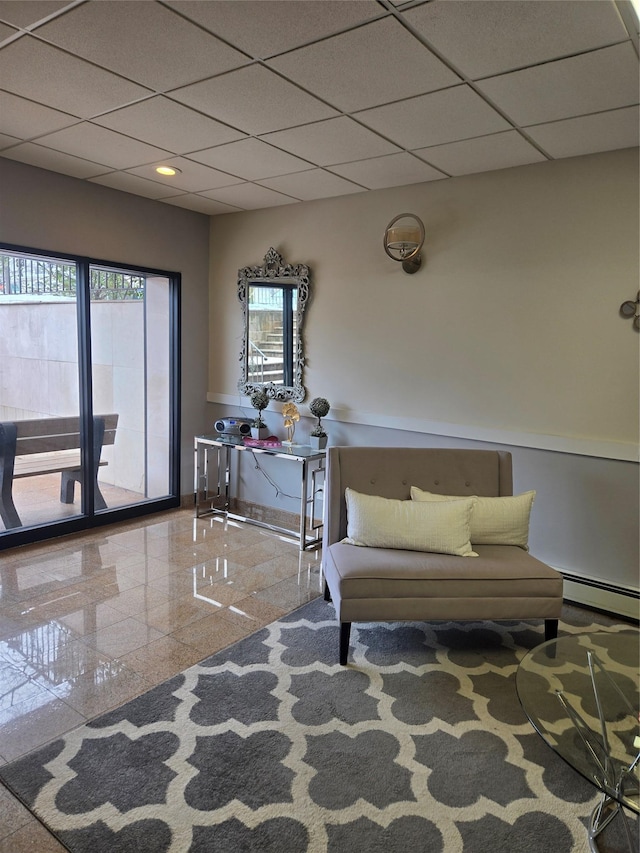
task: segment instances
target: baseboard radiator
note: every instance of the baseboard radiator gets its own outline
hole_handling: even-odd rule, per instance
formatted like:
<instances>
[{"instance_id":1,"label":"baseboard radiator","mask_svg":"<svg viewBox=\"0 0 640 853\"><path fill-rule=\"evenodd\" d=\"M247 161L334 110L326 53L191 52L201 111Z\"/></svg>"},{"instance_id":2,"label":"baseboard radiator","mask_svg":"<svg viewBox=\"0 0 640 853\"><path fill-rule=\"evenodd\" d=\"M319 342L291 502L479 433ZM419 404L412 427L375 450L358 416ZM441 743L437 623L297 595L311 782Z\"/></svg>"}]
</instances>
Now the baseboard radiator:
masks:
<instances>
[{"instance_id":1,"label":"baseboard radiator","mask_svg":"<svg viewBox=\"0 0 640 853\"><path fill-rule=\"evenodd\" d=\"M564 579L564 597L566 601L590 607L611 614L618 615L635 623L640 623L640 590L609 583L605 581L574 574L558 568Z\"/></svg>"}]
</instances>

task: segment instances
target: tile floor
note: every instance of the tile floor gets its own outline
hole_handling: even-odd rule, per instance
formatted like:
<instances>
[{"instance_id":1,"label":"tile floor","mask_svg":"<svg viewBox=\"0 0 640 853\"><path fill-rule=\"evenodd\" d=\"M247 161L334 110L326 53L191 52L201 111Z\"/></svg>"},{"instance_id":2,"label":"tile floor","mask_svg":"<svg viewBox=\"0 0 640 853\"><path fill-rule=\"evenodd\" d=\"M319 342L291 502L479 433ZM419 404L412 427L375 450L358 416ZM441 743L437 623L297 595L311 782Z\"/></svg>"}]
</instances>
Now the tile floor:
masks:
<instances>
[{"instance_id":1,"label":"tile floor","mask_svg":"<svg viewBox=\"0 0 640 853\"><path fill-rule=\"evenodd\" d=\"M195 519L191 510L176 510L106 528L0 552L0 765L19 757L105 711L119 705L321 594L319 551L300 552L296 543L259 527L225 520L220 516ZM64 849L0 783L0 853L59 853Z\"/></svg>"}]
</instances>

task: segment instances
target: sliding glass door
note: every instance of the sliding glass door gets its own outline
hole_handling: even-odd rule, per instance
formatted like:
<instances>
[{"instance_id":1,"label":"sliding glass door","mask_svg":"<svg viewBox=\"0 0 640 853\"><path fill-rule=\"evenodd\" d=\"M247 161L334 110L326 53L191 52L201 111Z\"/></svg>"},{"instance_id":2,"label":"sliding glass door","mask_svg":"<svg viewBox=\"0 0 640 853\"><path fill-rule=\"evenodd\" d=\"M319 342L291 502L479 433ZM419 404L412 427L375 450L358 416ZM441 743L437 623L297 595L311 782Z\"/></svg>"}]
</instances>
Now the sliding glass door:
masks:
<instances>
[{"instance_id":1,"label":"sliding glass door","mask_svg":"<svg viewBox=\"0 0 640 853\"><path fill-rule=\"evenodd\" d=\"M169 494L171 409L170 404L170 279L159 276L136 276L92 266L90 312L93 412L97 415L111 418L116 440L103 447L103 465L99 478L107 507L126 505L144 499L157 498Z\"/></svg>"},{"instance_id":2,"label":"sliding glass door","mask_svg":"<svg viewBox=\"0 0 640 853\"><path fill-rule=\"evenodd\" d=\"M40 538L67 530L104 522L105 517L125 517L179 503L178 470L179 422L178 417L179 283L175 275L77 259L40 255L11 247L0 247L0 548Z\"/></svg>"}]
</instances>

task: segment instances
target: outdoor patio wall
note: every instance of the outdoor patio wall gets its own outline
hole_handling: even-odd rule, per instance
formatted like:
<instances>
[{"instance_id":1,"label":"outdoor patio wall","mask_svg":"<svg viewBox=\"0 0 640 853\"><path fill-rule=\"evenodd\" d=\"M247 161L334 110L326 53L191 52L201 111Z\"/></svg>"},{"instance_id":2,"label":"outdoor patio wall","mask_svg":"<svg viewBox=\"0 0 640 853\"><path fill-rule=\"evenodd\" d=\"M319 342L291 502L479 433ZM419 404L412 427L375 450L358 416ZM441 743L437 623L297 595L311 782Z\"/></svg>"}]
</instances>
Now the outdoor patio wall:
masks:
<instances>
[{"instance_id":1,"label":"outdoor patio wall","mask_svg":"<svg viewBox=\"0 0 640 853\"><path fill-rule=\"evenodd\" d=\"M3 333L0 339L0 420L16 420L70 415L79 412L76 302L32 301L3 303L0 298L0 328ZM144 446L144 340L130 330L142 327L144 310L141 302L114 302L92 303L91 309L94 328L94 362L93 379L94 411L103 414L118 412L119 418L116 445L104 447L101 458L109 464L100 469L98 480L140 493L144 491L145 481ZM166 494L166 482L164 492L150 491L152 495Z\"/></svg>"},{"instance_id":2,"label":"outdoor patio wall","mask_svg":"<svg viewBox=\"0 0 640 853\"><path fill-rule=\"evenodd\" d=\"M251 413L249 401L237 393L242 314L236 295L237 269L260 263L271 245L290 263L308 263L312 272L312 296L305 323L307 401L318 394L327 397L333 406L326 423L332 444L505 447L513 451L517 490L538 489L531 534L532 552L566 572L600 585L638 591L638 437L640 336L618 312L622 301L635 299L638 288L638 150L631 149L504 170L211 218L209 424L223 413ZM421 271L409 276L382 251L382 234L389 219L407 210L422 217L427 232ZM266 471L278 489L244 459L237 491L242 498L294 512L297 482L271 459ZM272 404L265 417L272 432L284 436L278 405ZM309 435L310 419L298 426L298 436ZM590 587L580 585L580 594L591 597Z\"/></svg>"},{"instance_id":3,"label":"outdoor patio wall","mask_svg":"<svg viewBox=\"0 0 640 853\"><path fill-rule=\"evenodd\" d=\"M202 432L206 423L207 359L208 326L207 321L209 220L206 216L48 171L0 158L0 239L4 242L44 252L65 252L103 260L182 274L181 303L183 337L181 391L182 432L181 445L181 494L193 494L193 434Z\"/></svg>"}]
</instances>

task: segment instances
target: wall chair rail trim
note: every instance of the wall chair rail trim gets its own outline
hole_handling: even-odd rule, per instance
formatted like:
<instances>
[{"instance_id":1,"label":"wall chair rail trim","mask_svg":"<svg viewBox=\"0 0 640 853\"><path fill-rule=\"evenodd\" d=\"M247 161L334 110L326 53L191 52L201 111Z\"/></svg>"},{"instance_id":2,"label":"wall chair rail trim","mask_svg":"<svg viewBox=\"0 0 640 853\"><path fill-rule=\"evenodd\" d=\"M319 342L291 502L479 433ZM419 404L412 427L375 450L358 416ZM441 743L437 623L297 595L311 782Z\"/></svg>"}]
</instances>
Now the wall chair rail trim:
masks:
<instances>
[{"instance_id":1,"label":"wall chair rail trim","mask_svg":"<svg viewBox=\"0 0 640 853\"><path fill-rule=\"evenodd\" d=\"M640 463L640 448L637 443L567 436L504 430L499 428L483 427L372 413L366 413L332 407L330 419L340 422L456 438L497 444L637 463ZM214 392L207 392L207 402L239 407L247 405L245 397Z\"/></svg>"}]
</instances>

